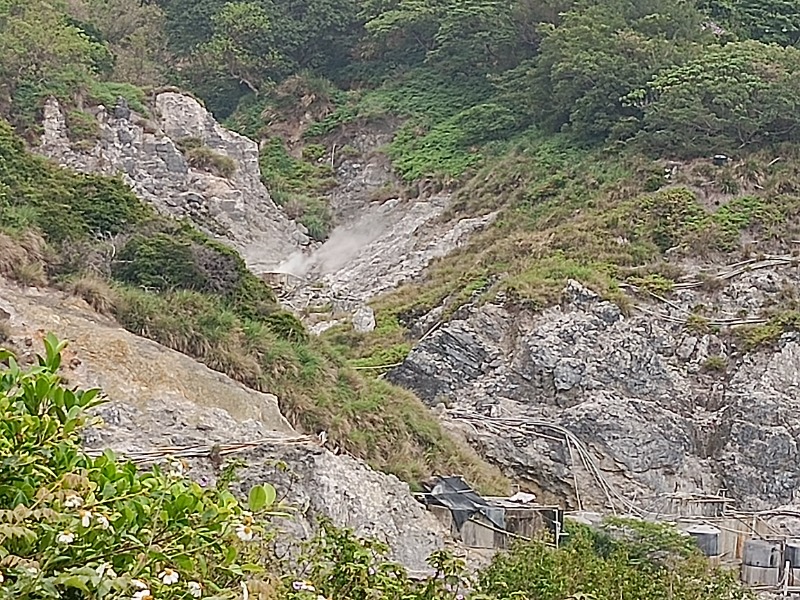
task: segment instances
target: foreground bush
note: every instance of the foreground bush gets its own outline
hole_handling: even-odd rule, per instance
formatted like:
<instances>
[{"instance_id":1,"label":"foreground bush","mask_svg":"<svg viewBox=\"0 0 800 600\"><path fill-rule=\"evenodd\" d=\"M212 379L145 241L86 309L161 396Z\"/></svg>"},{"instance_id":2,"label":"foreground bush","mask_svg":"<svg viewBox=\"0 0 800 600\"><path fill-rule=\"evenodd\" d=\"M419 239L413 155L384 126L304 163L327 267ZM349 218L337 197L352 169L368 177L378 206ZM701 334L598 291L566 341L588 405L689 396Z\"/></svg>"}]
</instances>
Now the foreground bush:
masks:
<instances>
[{"instance_id":1,"label":"foreground bush","mask_svg":"<svg viewBox=\"0 0 800 600\"><path fill-rule=\"evenodd\" d=\"M227 489L204 488L183 478L178 465L169 470L138 471L134 465L120 461L110 451L94 459L81 450L78 433L87 422L86 411L103 402L99 390L75 391L65 388L58 375L63 345L49 335L45 340L46 354L33 369L22 370L11 353L0 350L0 358L7 365L0 375L0 599L88 598L97 599L127 597L147 600L151 597L170 599L206 596L224 598L240 595L244 574L263 569L251 563L264 552L265 532ZM269 485L255 487L251 494L250 510L266 511L275 499L275 490Z\"/></svg>"},{"instance_id":2,"label":"foreground bush","mask_svg":"<svg viewBox=\"0 0 800 600\"><path fill-rule=\"evenodd\" d=\"M95 459L81 450L79 433L89 420L86 412L104 402L98 390L67 390L58 374L64 345L49 334L37 365L23 371L10 351L0 350L0 486L0 599L39 599L92 600L124 598L139 600L199 598L248 598L298 600L463 600L466 594L473 600L560 600L581 596L598 600L654 598L685 600L741 600L749 596L730 573L712 569L689 540L666 526L615 520L599 532L582 527L568 530L567 542L558 550L541 539L520 545L507 554L499 554L490 566L475 577L468 576L464 563L445 551L431 555L432 576L415 580L400 566L386 559L388 548L375 540L365 540L323 521L319 535L288 560L276 556L270 543L273 531L264 518L272 516L277 491L268 484L255 486L250 492L247 511L225 486L233 477L229 468L215 488L205 488L184 478L181 463L171 463L166 472L157 467L145 472L107 452Z\"/></svg>"},{"instance_id":3,"label":"foreground bush","mask_svg":"<svg viewBox=\"0 0 800 600\"><path fill-rule=\"evenodd\" d=\"M749 590L740 585L734 572L711 568L690 538L683 536L672 526L617 519L612 519L598 531L580 525L568 528L567 542L559 550L540 543L523 544L508 554L498 556L480 576L479 589L489 597L504 598L523 598L539 600L562 600L566 598L581 598L599 600L623 599L628 600L670 598L674 600L742 600L752 596Z\"/></svg>"}]
</instances>

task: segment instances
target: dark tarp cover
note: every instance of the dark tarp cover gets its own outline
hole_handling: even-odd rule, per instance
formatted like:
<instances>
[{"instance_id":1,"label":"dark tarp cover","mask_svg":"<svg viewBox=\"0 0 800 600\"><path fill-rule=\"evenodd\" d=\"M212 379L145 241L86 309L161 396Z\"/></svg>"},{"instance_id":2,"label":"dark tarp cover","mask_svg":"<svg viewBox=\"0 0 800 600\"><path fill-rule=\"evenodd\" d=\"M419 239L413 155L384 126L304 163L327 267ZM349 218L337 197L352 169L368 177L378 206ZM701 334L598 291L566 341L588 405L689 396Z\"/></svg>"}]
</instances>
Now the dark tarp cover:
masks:
<instances>
[{"instance_id":1,"label":"dark tarp cover","mask_svg":"<svg viewBox=\"0 0 800 600\"><path fill-rule=\"evenodd\" d=\"M505 531L505 520L504 509L490 506L486 501L477 494L459 477L440 477L432 488L429 495L435 502L450 509L457 528L459 532L464 523L477 513L484 516L498 529Z\"/></svg>"}]
</instances>

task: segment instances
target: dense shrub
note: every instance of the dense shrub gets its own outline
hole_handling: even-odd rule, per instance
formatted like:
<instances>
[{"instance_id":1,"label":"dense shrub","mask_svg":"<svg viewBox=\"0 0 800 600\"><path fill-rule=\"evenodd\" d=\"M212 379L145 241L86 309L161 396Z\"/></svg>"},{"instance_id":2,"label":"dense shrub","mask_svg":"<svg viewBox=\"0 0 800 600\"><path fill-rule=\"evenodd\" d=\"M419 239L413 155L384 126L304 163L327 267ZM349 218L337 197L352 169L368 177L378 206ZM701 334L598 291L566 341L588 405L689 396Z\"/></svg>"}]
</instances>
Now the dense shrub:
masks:
<instances>
[{"instance_id":1,"label":"dense shrub","mask_svg":"<svg viewBox=\"0 0 800 600\"><path fill-rule=\"evenodd\" d=\"M0 516L0 598L7 600L150 598L174 599L205 596L225 599L240 594L243 580L266 568L252 563L265 555L266 532L224 487L204 488L183 478L178 461L167 472L157 467L145 472L107 452L94 459L82 450L79 437L82 427L93 420L87 412L103 402L100 390L68 390L58 375L64 345L49 335L44 339L46 352L31 369L22 370L11 353L0 349ZM268 485L253 487L248 509L264 514L276 499L275 489Z\"/></svg>"},{"instance_id":2,"label":"dense shrub","mask_svg":"<svg viewBox=\"0 0 800 600\"><path fill-rule=\"evenodd\" d=\"M707 561L689 539L670 526L627 520L612 520L598 531L582 525L568 527L566 542L558 550L540 541L518 544L510 553L499 555L487 569L480 574L478 589L489 598L521 598L541 600L562 600L566 598L628 599L645 598L672 598L676 600L741 600L752 597L752 593L738 582L733 572L721 568L710 569Z\"/></svg>"},{"instance_id":3,"label":"dense shrub","mask_svg":"<svg viewBox=\"0 0 800 600\"><path fill-rule=\"evenodd\" d=\"M214 175L225 178L230 178L236 172L236 164L234 160L227 156L215 151L207 146L198 146L187 149L185 153L189 165L195 168L206 171Z\"/></svg>"},{"instance_id":4,"label":"dense shrub","mask_svg":"<svg viewBox=\"0 0 800 600\"><path fill-rule=\"evenodd\" d=\"M665 69L652 80L647 88L638 90L628 96L628 103L640 102L644 108L644 132L639 136L650 149L661 155L684 157L709 156L715 153L731 154L744 148L752 149L782 142L800 140L798 115L800 107L800 50L748 41L709 49L700 56L684 65Z\"/></svg>"},{"instance_id":5,"label":"dense shrub","mask_svg":"<svg viewBox=\"0 0 800 600\"><path fill-rule=\"evenodd\" d=\"M204 289L205 281L196 268L190 242L164 233L157 233L151 236L137 235L131 239L124 245L114 263L113 274L116 278L131 284L161 290L177 288L186 289Z\"/></svg>"},{"instance_id":6,"label":"dense shrub","mask_svg":"<svg viewBox=\"0 0 800 600\"><path fill-rule=\"evenodd\" d=\"M24 207L32 225L44 232L51 243L94 236L120 233L129 229L152 214L152 210L144 205L120 179L74 173L57 167L44 159L25 152L23 145L8 123L0 120L0 226L11 225L20 208Z\"/></svg>"}]
</instances>

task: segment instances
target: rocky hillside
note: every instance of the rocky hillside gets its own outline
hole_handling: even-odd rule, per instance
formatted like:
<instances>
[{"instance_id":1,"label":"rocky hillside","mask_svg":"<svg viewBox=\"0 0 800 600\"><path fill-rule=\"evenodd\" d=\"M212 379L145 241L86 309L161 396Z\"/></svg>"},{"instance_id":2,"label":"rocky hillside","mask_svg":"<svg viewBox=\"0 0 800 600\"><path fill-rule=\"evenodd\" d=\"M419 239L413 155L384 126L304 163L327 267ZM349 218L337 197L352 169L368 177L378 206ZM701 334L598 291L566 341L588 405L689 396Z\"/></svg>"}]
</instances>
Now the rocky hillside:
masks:
<instances>
[{"instance_id":1,"label":"rocky hillside","mask_svg":"<svg viewBox=\"0 0 800 600\"><path fill-rule=\"evenodd\" d=\"M425 571L429 554L442 546L447 537L436 519L414 500L407 486L393 477L376 472L347 455L336 455L322 447L319 439L298 434L280 412L276 396L257 392L201 365L185 355L125 331L111 319L100 316L79 298L54 291L25 290L0 278L0 323L4 347L14 350L25 365L40 350L43 333L52 332L69 343L66 377L70 385L101 388L111 401L99 410L104 424L87 432L83 441L90 448L111 449L134 458L150 453L154 461L184 449L194 450L190 475L205 485L212 485L221 473L209 454L215 444L222 449L240 447L240 451L230 456L243 459L246 466L239 471L240 484L245 491L258 483L273 482L282 497L299 511L279 527L295 539L312 536L317 518L327 515L335 524L390 543L394 558L412 570Z\"/></svg>"},{"instance_id":2,"label":"rocky hillside","mask_svg":"<svg viewBox=\"0 0 800 600\"><path fill-rule=\"evenodd\" d=\"M75 0L62 6L34 0L29 5L0 5L1 47L0 135L0 272L28 285L59 287L85 299L129 330L190 356L258 392L274 394L291 426L313 436L324 431L334 445L414 484L436 472L460 472L484 490L506 491L509 482L570 506L658 510L667 494L728 494L744 507L760 508L793 502L796 488L795 339L800 326L795 257L800 228L800 62L798 2L707 1L511 2L442 0L433 4L308 0L289 3L159 0L128 8L117 1ZM27 147L70 170L30 157Z\"/></svg>"},{"instance_id":3,"label":"rocky hillside","mask_svg":"<svg viewBox=\"0 0 800 600\"><path fill-rule=\"evenodd\" d=\"M64 112L55 98L47 101L43 109L42 136L38 151L63 165L84 172L112 175L121 174L137 195L154 205L159 211L177 218L187 218L204 231L236 248L251 268L258 272L272 269L295 249L310 243L308 237L277 208L261 181L256 143L220 126L198 101L188 96L170 92L156 95L151 120L132 111L123 97L113 106L99 105L92 110L98 129L96 139L76 150L71 142Z\"/></svg>"},{"instance_id":4,"label":"rocky hillside","mask_svg":"<svg viewBox=\"0 0 800 600\"><path fill-rule=\"evenodd\" d=\"M460 427L485 454L542 495L555 500L566 500L574 507L626 508L635 498L638 508L659 511L673 494L716 494L723 490L744 509L764 509L797 501L796 388L800 362L796 333L783 334L771 348L743 353L741 341L715 326L716 321L734 320L742 308L749 309L772 301L772 295L796 286L796 260L789 258L782 267L742 272L715 292L687 288L663 303L644 302L628 313L574 281L565 288L563 303L537 314L499 301L465 308L414 348L404 363L388 373L391 380L414 390L432 406L443 403L454 427ZM692 319L701 303L714 311L709 317Z\"/></svg>"},{"instance_id":5,"label":"rocky hillside","mask_svg":"<svg viewBox=\"0 0 800 600\"><path fill-rule=\"evenodd\" d=\"M463 437L518 484L543 498L582 508L658 507L672 494L716 494L722 489L746 508L766 508L793 502L797 472L791 421L794 341L790 333L779 338L775 349L748 352L747 335L738 336L728 325L769 326L762 314L775 304L774 294L793 294L795 259L788 257L761 264L757 259L734 266L734 276L688 278L667 298L630 285L625 292L633 304L609 301L573 280L564 288L559 305L540 312L501 294L487 302L476 297L454 310L445 304L420 313L406 327L425 336L386 379L410 390L436 410L454 435ZM433 260L447 256L497 219L497 210L474 217L454 217L455 194L441 189L410 198L379 150L392 133L369 125L336 142L353 148L336 162L335 185L326 194L337 224L324 242L314 242L274 204L260 179L257 144L220 126L195 99L172 91L154 96L153 121L128 109L123 101L113 109L97 107L101 132L93 147L71 144L63 113L56 102L47 103L40 151L66 166L94 173L122 173L138 195L166 214L188 218L206 232L243 253L249 267L275 285L283 304L307 322L315 334L354 327L356 334L380 336L371 303L403 284L414 284ZM187 140L198 140L220 162L236 166L230 174L192 163L192 154L180 145ZM128 439L138 439L142 421L129 418L117 430ZM764 416L752 421L756 404ZM335 160L335 144L329 142L331 156ZM163 410L161 401L148 410ZM140 426L123 434L134 421Z\"/></svg>"}]
</instances>

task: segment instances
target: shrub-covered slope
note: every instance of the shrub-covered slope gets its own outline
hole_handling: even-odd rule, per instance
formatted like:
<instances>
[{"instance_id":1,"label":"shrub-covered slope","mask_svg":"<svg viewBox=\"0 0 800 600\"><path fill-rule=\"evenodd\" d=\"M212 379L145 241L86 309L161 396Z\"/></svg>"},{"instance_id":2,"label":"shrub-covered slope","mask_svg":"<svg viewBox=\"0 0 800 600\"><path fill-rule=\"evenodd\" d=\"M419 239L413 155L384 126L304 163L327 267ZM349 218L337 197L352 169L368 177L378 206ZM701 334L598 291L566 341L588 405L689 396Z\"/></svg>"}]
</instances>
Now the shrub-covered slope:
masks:
<instances>
[{"instance_id":1,"label":"shrub-covered slope","mask_svg":"<svg viewBox=\"0 0 800 600\"><path fill-rule=\"evenodd\" d=\"M442 550L429 557L434 573L420 580L386 558L386 545L374 540L363 540L324 521L316 539L287 556L284 543L276 552L274 517L292 512L268 481L250 487L247 501L233 494L236 464L228 463L213 486L202 486L184 477L182 462L171 457L146 471L108 451L92 457L81 447L80 433L92 420L89 411L103 402L101 390L67 389L61 371L63 344L49 334L45 339L45 353L32 358L38 363L22 369L15 356L0 347L0 450L0 515L3 535L0 539L0 596L3 600L162 599L259 597L280 600L320 600L324 598L385 598L411 600L448 600L469 594L477 600L535 598L546 600L583 597L611 598L670 597L679 600L743 600L751 596L728 571L710 566L691 541L670 527L615 519L595 530L579 525L568 526L559 549L544 540L532 540L499 557L475 577L465 571L463 562Z\"/></svg>"},{"instance_id":2,"label":"shrub-covered slope","mask_svg":"<svg viewBox=\"0 0 800 600\"><path fill-rule=\"evenodd\" d=\"M237 253L205 237L189 225L163 218L141 203L120 180L71 173L27 152L8 125L0 122L0 248L0 273L26 284L62 286L83 297L98 310L114 315L127 329L190 355L251 387L279 395L284 413L300 428L313 433L325 430L334 444L412 483L435 472L465 472L481 487L498 490L504 488L502 477L479 460L476 455L443 432L427 409L409 393L380 381L365 380L347 367L343 358L307 333L298 319L280 309L270 288L246 269Z\"/></svg>"}]
</instances>

